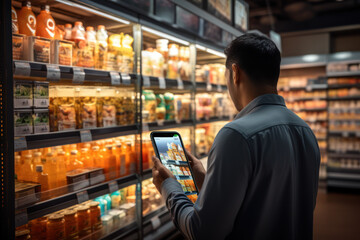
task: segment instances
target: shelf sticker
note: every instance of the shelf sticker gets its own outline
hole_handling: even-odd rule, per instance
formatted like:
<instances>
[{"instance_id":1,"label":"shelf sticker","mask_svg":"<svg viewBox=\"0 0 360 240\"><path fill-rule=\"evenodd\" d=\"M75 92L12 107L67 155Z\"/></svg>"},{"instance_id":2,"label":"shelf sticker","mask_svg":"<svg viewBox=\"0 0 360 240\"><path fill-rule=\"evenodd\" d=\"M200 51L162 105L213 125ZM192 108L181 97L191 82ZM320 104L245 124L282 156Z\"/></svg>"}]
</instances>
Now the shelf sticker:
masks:
<instances>
[{"instance_id":1,"label":"shelf sticker","mask_svg":"<svg viewBox=\"0 0 360 240\"><path fill-rule=\"evenodd\" d=\"M14 140L14 150L17 151L26 150L27 148L27 142L25 137L15 137Z\"/></svg>"},{"instance_id":2,"label":"shelf sticker","mask_svg":"<svg viewBox=\"0 0 360 240\"><path fill-rule=\"evenodd\" d=\"M130 85L131 83L131 79L130 75L125 73L121 73L121 79L123 84L126 85Z\"/></svg>"},{"instance_id":3,"label":"shelf sticker","mask_svg":"<svg viewBox=\"0 0 360 240\"><path fill-rule=\"evenodd\" d=\"M118 190L119 189L117 181L113 181L108 184L110 194L111 193L112 193Z\"/></svg>"},{"instance_id":4,"label":"shelf sticker","mask_svg":"<svg viewBox=\"0 0 360 240\"><path fill-rule=\"evenodd\" d=\"M312 91L312 87L313 86L310 85L306 86L306 91Z\"/></svg>"},{"instance_id":5,"label":"shelf sticker","mask_svg":"<svg viewBox=\"0 0 360 240\"><path fill-rule=\"evenodd\" d=\"M289 91L290 90L289 86L284 86L286 87L283 87L284 92L285 91Z\"/></svg>"},{"instance_id":6,"label":"shelf sticker","mask_svg":"<svg viewBox=\"0 0 360 240\"><path fill-rule=\"evenodd\" d=\"M143 86L146 87L150 87L151 86L150 81L150 77L148 76L143 76Z\"/></svg>"},{"instance_id":7,"label":"shelf sticker","mask_svg":"<svg viewBox=\"0 0 360 240\"><path fill-rule=\"evenodd\" d=\"M342 136L347 138L348 136L349 138L349 132L345 132L347 131L343 132L342 131Z\"/></svg>"},{"instance_id":8,"label":"shelf sticker","mask_svg":"<svg viewBox=\"0 0 360 240\"><path fill-rule=\"evenodd\" d=\"M83 84L85 79L85 73L83 69L83 68L78 67L74 67L72 68L73 74L73 81L72 79L73 84Z\"/></svg>"},{"instance_id":9,"label":"shelf sticker","mask_svg":"<svg viewBox=\"0 0 360 240\"><path fill-rule=\"evenodd\" d=\"M213 90L212 89L212 84L208 82L206 86L206 90L209 91Z\"/></svg>"},{"instance_id":10,"label":"shelf sticker","mask_svg":"<svg viewBox=\"0 0 360 240\"><path fill-rule=\"evenodd\" d=\"M159 84L159 88L162 89L166 89L166 85L165 78L161 77L158 78Z\"/></svg>"},{"instance_id":11,"label":"shelf sticker","mask_svg":"<svg viewBox=\"0 0 360 240\"><path fill-rule=\"evenodd\" d=\"M76 193L77 198L78 202L78 204L80 204L84 202L89 200L89 197L87 191L81 191L83 192Z\"/></svg>"},{"instance_id":12,"label":"shelf sticker","mask_svg":"<svg viewBox=\"0 0 360 240\"><path fill-rule=\"evenodd\" d=\"M90 130L83 130L81 131L80 132L80 136L81 142L88 142L92 141L92 137L91 132Z\"/></svg>"},{"instance_id":13,"label":"shelf sticker","mask_svg":"<svg viewBox=\"0 0 360 240\"><path fill-rule=\"evenodd\" d=\"M222 87L219 83L217 86L217 90L218 92L222 92Z\"/></svg>"},{"instance_id":14,"label":"shelf sticker","mask_svg":"<svg viewBox=\"0 0 360 240\"><path fill-rule=\"evenodd\" d=\"M18 227L28 223L28 215L26 210L22 210L20 213L16 213L15 216L15 227Z\"/></svg>"},{"instance_id":15,"label":"shelf sticker","mask_svg":"<svg viewBox=\"0 0 360 240\"><path fill-rule=\"evenodd\" d=\"M161 222L159 217L158 216L154 216L156 217L151 218L151 224L154 230L155 229L156 229L160 227L161 226Z\"/></svg>"},{"instance_id":16,"label":"shelf sticker","mask_svg":"<svg viewBox=\"0 0 360 240\"><path fill-rule=\"evenodd\" d=\"M163 126L164 124L164 120L157 120L157 125L159 126Z\"/></svg>"},{"instance_id":17,"label":"shelf sticker","mask_svg":"<svg viewBox=\"0 0 360 240\"><path fill-rule=\"evenodd\" d=\"M356 132L356 137L360 137L360 132Z\"/></svg>"},{"instance_id":18,"label":"shelf sticker","mask_svg":"<svg viewBox=\"0 0 360 240\"><path fill-rule=\"evenodd\" d=\"M52 81L59 81L60 79L60 69L58 65L52 64L46 64L47 74L47 80Z\"/></svg>"},{"instance_id":19,"label":"shelf sticker","mask_svg":"<svg viewBox=\"0 0 360 240\"><path fill-rule=\"evenodd\" d=\"M118 72L112 71L108 74L110 74L111 81L111 85L120 85L120 76Z\"/></svg>"},{"instance_id":20,"label":"shelf sticker","mask_svg":"<svg viewBox=\"0 0 360 240\"><path fill-rule=\"evenodd\" d=\"M181 119L176 118L178 119L174 120L176 121L176 124L181 124L182 123Z\"/></svg>"},{"instance_id":21,"label":"shelf sticker","mask_svg":"<svg viewBox=\"0 0 360 240\"><path fill-rule=\"evenodd\" d=\"M149 128L148 123L144 122L142 124L142 131L144 132L148 132L149 130Z\"/></svg>"},{"instance_id":22,"label":"shelf sticker","mask_svg":"<svg viewBox=\"0 0 360 240\"><path fill-rule=\"evenodd\" d=\"M178 76L177 81L177 88L181 90L184 89L184 85L182 80L180 76Z\"/></svg>"},{"instance_id":23,"label":"shelf sticker","mask_svg":"<svg viewBox=\"0 0 360 240\"><path fill-rule=\"evenodd\" d=\"M30 64L27 62L18 62L16 61L14 62L15 66L14 75L25 76L30 76L31 71Z\"/></svg>"}]
</instances>

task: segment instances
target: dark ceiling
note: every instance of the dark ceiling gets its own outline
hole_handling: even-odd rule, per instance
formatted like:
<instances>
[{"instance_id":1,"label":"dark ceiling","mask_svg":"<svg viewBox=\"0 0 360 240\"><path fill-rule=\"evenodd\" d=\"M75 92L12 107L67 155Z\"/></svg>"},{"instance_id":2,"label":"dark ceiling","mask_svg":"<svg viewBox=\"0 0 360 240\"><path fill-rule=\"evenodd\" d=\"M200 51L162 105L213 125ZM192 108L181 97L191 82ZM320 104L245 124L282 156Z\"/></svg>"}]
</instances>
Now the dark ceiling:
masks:
<instances>
[{"instance_id":1,"label":"dark ceiling","mask_svg":"<svg viewBox=\"0 0 360 240\"><path fill-rule=\"evenodd\" d=\"M250 14L250 29L257 29L267 34L272 28L277 32L286 32L297 31L339 26L360 24L360 0L307 0L303 1L289 0L249 0L245 1L249 4Z\"/></svg>"}]
</instances>

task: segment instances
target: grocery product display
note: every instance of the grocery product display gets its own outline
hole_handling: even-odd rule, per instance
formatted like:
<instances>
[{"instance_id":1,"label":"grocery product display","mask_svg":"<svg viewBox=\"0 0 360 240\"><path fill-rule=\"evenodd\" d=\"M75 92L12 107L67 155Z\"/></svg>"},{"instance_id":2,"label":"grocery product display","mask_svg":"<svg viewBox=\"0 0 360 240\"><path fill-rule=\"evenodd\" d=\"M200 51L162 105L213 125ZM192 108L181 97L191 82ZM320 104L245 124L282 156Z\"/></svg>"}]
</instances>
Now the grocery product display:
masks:
<instances>
[{"instance_id":1,"label":"grocery product display","mask_svg":"<svg viewBox=\"0 0 360 240\"><path fill-rule=\"evenodd\" d=\"M195 137L196 151L196 155L200 158L206 156L210 150L210 149L215 138L220 129L227 123L229 123L226 121L220 121L222 122L218 122L210 124L202 124L197 126L196 128Z\"/></svg>"}]
</instances>

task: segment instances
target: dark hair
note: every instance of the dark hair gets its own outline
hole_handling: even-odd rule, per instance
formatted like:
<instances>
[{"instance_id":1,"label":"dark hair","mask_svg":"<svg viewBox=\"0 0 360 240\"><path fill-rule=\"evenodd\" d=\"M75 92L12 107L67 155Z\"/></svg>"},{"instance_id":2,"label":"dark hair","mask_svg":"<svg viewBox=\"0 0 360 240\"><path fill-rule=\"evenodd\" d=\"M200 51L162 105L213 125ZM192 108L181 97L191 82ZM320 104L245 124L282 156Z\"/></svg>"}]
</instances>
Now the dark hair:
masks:
<instances>
[{"instance_id":1,"label":"dark hair","mask_svg":"<svg viewBox=\"0 0 360 240\"><path fill-rule=\"evenodd\" d=\"M254 83L276 86L279 77L281 57L278 49L274 42L266 37L253 33L251 34L245 34L233 40L227 47L224 52L227 57L226 62L226 67L230 70L233 63L237 64L249 77Z\"/></svg>"}]
</instances>

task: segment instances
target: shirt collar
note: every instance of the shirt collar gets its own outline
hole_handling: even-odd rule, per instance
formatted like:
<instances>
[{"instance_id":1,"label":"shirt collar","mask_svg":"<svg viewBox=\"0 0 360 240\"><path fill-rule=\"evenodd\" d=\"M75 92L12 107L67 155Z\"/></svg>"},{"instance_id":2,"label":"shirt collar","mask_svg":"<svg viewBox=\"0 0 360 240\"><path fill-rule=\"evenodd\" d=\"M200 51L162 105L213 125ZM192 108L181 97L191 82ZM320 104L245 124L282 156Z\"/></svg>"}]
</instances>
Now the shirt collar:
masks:
<instances>
[{"instance_id":1,"label":"shirt collar","mask_svg":"<svg viewBox=\"0 0 360 240\"><path fill-rule=\"evenodd\" d=\"M284 99L282 96L275 94L266 94L259 96L254 99L239 112L235 118L236 119L240 118L248 114L255 108L261 105L279 105L286 106L285 103Z\"/></svg>"}]
</instances>

